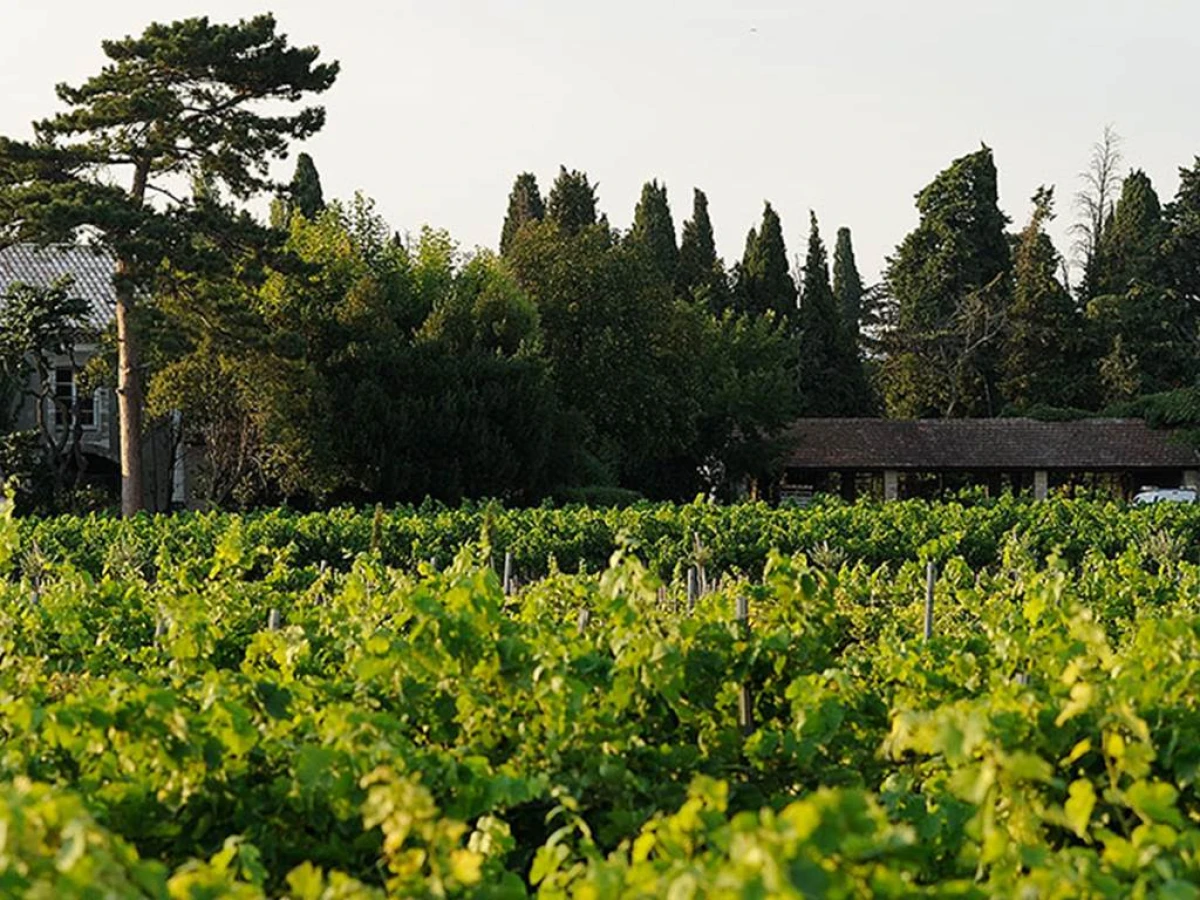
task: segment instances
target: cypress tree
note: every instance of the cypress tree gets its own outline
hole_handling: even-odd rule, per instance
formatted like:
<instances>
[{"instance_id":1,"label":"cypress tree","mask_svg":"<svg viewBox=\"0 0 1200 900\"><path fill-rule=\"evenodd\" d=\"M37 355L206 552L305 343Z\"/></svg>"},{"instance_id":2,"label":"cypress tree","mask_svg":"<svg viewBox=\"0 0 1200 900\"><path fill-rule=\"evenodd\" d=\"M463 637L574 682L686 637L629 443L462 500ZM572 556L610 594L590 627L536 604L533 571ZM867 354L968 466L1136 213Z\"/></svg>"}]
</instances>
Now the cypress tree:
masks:
<instances>
[{"instance_id":1,"label":"cypress tree","mask_svg":"<svg viewBox=\"0 0 1200 900\"><path fill-rule=\"evenodd\" d=\"M764 207L763 219L758 230L751 229L747 239L745 253L739 274L738 303L741 311L755 315L762 315L772 311L780 319L790 318L795 312L797 291L790 273L780 219L768 201Z\"/></svg>"},{"instance_id":2,"label":"cypress tree","mask_svg":"<svg viewBox=\"0 0 1200 900\"><path fill-rule=\"evenodd\" d=\"M1147 282L1155 279L1159 245L1165 235L1161 204L1149 177L1142 170L1135 170L1124 180L1120 197L1102 236L1100 247L1099 272L1099 294L1122 294L1138 281Z\"/></svg>"},{"instance_id":3,"label":"cypress tree","mask_svg":"<svg viewBox=\"0 0 1200 900\"><path fill-rule=\"evenodd\" d=\"M1010 250L1006 218L998 206L997 174L991 149L986 147L956 160L916 196L920 223L903 241L889 261L886 277L887 289L895 305L895 320L886 337L888 356L882 375L890 414L901 416L956 415L989 415L998 412L997 357L1007 299Z\"/></svg>"},{"instance_id":4,"label":"cypress tree","mask_svg":"<svg viewBox=\"0 0 1200 900\"><path fill-rule=\"evenodd\" d=\"M531 173L522 173L517 176L509 196L508 210L503 225L500 240L500 251L502 255L508 252L517 233L523 225L529 222L541 221L546 216L546 208L535 176Z\"/></svg>"},{"instance_id":5,"label":"cypress tree","mask_svg":"<svg viewBox=\"0 0 1200 900\"><path fill-rule=\"evenodd\" d=\"M290 226L292 215L298 212L311 222L325 206L319 175L311 157L302 151L298 156L292 180L286 189L272 201L270 209L270 223L273 228L286 229Z\"/></svg>"},{"instance_id":6,"label":"cypress tree","mask_svg":"<svg viewBox=\"0 0 1200 900\"><path fill-rule=\"evenodd\" d=\"M847 227L842 227L838 229L835 249L833 273L833 289L840 311L843 326L854 347L859 345L864 287L856 263L852 242L851 230Z\"/></svg>"},{"instance_id":7,"label":"cypress tree","mask_svg":"<svg viewBox=\"0 0 1200 900\"><path fill-rule=\"evenodd\" d=\"M867 395L865 379L857 354L842 323L840 309L830 282L827 254L815 213L810 213L810 233L798 310L795 319L800 342L799 386L804 413L813 416L839 416L861 414L866 411Z\"/></svg>"},{"instance_id":8,"label":"cypress tree","mask_svg":"<svg viewBox=\"0 0 1200 900\"><path fill-rule=\"evenodd\" d=\"M678 274L678 282L683 292L688 292L704 283L717 261L715 240L709 215L707 196L697 187L694 191L692 217L684 222L681 235Z\"/></svg>"},{"instance_id":9,"label":"cypress tree","mask_svg":"<svg viewBox=\"0 0 1200 900\"><path fill-rule=\"evenodd\" d=\"M1193 316L1200 310L1200 157L1196 157L1193 168L1180 169L1180 185L1175 198L1166 211L1168 232L1164 245L1164 261L1175 292L1188 306Z\"/></svg>"},{"instance_id":10,"label":"cypress tree","mask_svg":"<svg viewBox=\"0 0 1200 900\"><path fill-rule=\"evenodd\" d=\"M586 173L576 170L568 171L563 165L549 195L547 206L547 218L555 222L564 233L570 236L576 236L585 229L597 223L597 208L596 187L589 183Z\"/></svg>"},{"instance_id":11,"label":"cypress tree","mask_svg":"<svg viewBox=\"0 0 1200 900\"><path fill-rule=\"evenodd\" d=\"M693 216L683 224L676 278L676 294L681 297L702 299L714 313L723 311L728 302L728 290L724 268L717 256L713 231L708 211L707 196L699 189L694 189Z\"/></svg>"},{"instance_id":12,"label":"cypress tree","mask_svg":"<svg viewBox=\"0 0 1200 900\"><path fill-rule=\"evenodd\" d=\"M677 246L675 229L669 205L666 186L654 180L644 185L640 200L635 209L633 222L629 236L630 243L646 256L658 274L666 284L673 286L679 261L679 250Z\"/></svg>"},{"instance_id":13,"label":"cypress tree","mask_svg":"<svg viewBox=\"0 0 1200 900\"><path fill-rule=\"evenodd\" d=\"M302 151L297 158L296 168L290 185L289 192L293 208L307 219L312 220L326 207L319 175L311 156Z\"/></svg>"},{"instance_id":14,"label":"cypress tree","mask_svg":"<svg viewBox=\"0 0 1200 900\"><path fill-rule=\"evenodd\" d=\"M1008 309L1008 320L1001 362L1000 390L1007 402L1019 410L1038 405L1081 407L1093 402L1081 317L1067 289L1058 278L1061 259L1044 227L1053 217L1053 190L1043 187L1034 194L1032 218L1016 240L1014 250L1012 299Z\"/></svg>"},{"instance_id":15,"label":"cypress tree","mask_svg":"<svg viewBox=\"0 0 1200 900\"><path fill-rule=\"evenodd\" d=\"M1123 182L1121 195L1104 235L1100 250L1100 295L1089 304L1089 316L1097 327L1107 354L1099 365L1109 401L1125 398L1134 389L1151 394L1190 385L1196 377L1196 310L1186 300L1186 287L1176 281L1179 270L1187 264L1175 223L1166 219L1150 179L1141 170L1132 172ZM1171 216L1178 219L1184 208L1175 203ZM1187 178L1181 180L1181 192L1186 196L1189 186Z\"/></svg>"}]
</instances>

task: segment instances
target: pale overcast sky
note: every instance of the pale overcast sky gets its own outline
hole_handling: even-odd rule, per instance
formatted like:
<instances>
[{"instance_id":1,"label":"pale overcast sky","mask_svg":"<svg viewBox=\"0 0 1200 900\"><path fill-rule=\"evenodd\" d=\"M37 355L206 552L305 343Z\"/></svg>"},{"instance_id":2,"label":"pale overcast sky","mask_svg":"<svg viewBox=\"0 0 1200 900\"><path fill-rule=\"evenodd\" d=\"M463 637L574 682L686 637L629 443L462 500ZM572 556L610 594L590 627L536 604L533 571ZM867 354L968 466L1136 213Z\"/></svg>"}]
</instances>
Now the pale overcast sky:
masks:
<instances>
[{"instance_id":1,"label":"pale overcast sky","mask_svg":"<svg viewBox=\"0 0 1200 900\"><path fill-rule=\"evenodd\" d=\"M1074 216L1071 200L1092 144L1110 122L1124 137L1125 164L1146 169L1166 202L1177 188L1177 170L1200 152L1196 62L1200 55L1200 4L1192 0L861 0L734 3L729 0L613 0L588 4L564 0L394 0L277 0L268 6L230 0L2 0L0 22L0 133L25 137L29 121L54 111L53 83L80 81L101 65L100 39L140 32L147 23L203 14L225 22L271 9L294 44L316 44L342 64L342 76L323 100L329 111L327 129L308 143L329 197L368 193L395 229L412 232L424 224L447 228L464 247L496 245L513 177L529 169L547 191L561 163L588 171L614 226L627 227L643 181L656 177L668 183L677 229L690 212L693 185L707 191L720 251L732 263L767 198L781 214L790 254L802 253L810 207L816 210L829 244L839 224L852 226L861 267L870 280L915 220L912 195L953 158L987 143L996 151L1003 209L1019 224L1039 183L1057 185L1059 250L1068 251L1063 233Z\"/></svg>"}]
</instances>

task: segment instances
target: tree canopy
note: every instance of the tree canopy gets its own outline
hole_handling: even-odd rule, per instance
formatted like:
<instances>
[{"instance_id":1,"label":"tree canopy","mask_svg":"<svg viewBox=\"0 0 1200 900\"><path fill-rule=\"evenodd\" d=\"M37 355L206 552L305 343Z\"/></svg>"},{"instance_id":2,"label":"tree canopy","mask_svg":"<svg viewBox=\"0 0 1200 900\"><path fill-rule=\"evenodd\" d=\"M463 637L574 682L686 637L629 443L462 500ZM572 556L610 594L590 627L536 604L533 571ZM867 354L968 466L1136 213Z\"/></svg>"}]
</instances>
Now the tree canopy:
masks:
<instances>
[{"instance_id":1,"label":"tree canopy","mask_svg":"<svg viewBox=\"0 0 1200 900\"><path fill-rule=\"evenodd\" d=\"M35 123L32 142L0 137L0 223L6 238L44 243L74 240L81 229L117 259L118 398L121 425L122 509L128 515L142 508L142 395L139 333L132 316L136 296L154 296L171 272L203 273L207 277L227 276L248 248L268 248L272 241L269 230L208 192L180 193L179 179L211 185L239 201L278 187L268 173L270 160L285 157L291 141L310 137L324 125L324 109L315 105L288 112L284 105L330 88L338 73L337 63L319 63L317 47L291 47L269 14L230 25L214 24L204 17L148 26L141 35L101 43L110 64L79 86L59 85L56 94L67 110Z\"/></svg>"}]
</instances>

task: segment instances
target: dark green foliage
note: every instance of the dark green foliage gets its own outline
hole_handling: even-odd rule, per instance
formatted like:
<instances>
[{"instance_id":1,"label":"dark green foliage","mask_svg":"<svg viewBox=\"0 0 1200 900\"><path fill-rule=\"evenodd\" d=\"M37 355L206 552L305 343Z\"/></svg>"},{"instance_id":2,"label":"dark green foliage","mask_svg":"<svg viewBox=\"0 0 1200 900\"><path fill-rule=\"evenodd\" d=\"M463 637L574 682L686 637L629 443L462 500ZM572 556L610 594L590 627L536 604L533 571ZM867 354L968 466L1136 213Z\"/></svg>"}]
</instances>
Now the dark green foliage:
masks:
<instances>
[{"instance_id":1,"label":"dark green foliage","mask_svg":"<svg viewBox=\"0 0 1200 900\"><path fill-rule=\"evenodd\" d=\"M1053 189L1040 188L1033 198L1034 209L1029 223L1015 242L1012 282L1012 294L1003 346L1000 389L1007 403L1020 410L1032 406L1075 407L1090 405L1095 402L1093 386L1094 375L1083 328L1083 318L1066 288L1058 279L1061 260L1044 228L1053 217Z\"/></svg>"},{"instance_id":2,"label":"dark green foliage","mask_svg":"<svg viewBox=\"0 0 1200 900\"><path fill-rule=\"evenodd\" d=\"M1181 241L1173 240L1174 225L1165 219L1156 193L1146 173L1135 171L1126 178L1114 214L1104 233L1099 260L1099 295L1090 302L1088 312L1095 337L1103 352L1099 370L1105 398L1110 402L1128 400L1140 393L1157 393L1191 385L1196 376L1196 312L1173 283L1176 274L1188 266L1187 224L1180 225ZM1188 183L1181 182L1182 202L1174 207L1182 224L1187 220Z\"/></svg>"},{"instance_id":3,"label":"dark green foliage","mask_svg":"<svg viewBox=\"0 0 1200 900\"><path fill-rule=\"evenodd\" d=\"M858 347L863 316L863 299L865 291L856 262L852 243L851 230L847 227L842 227L838 229L834 255L833 274L833 290L840 312L842 322L854 346Z\"/></svg>"},{"instance_id":4,"label":"dark green foliage","mask_svg":"<svg viewBox=\"0 0 1200 900\"><path fill-rule=\"evenodd\" d=\"M498 259L485 253L460 266L447 235L427 230L412 248L398 246L368 206L349 210L337 209L294 237L295 249L327 273L323 284L281 278L270 286L269 306L289 316L279 323L303 336L316 390L310 433L325 438L308 442L317 455L294 454L295 472L310 473L313 487L339 496L390 501L428 496L447 500L490 495L526 502L538 499L571 475L561 444L565 430L546 362L531 352L539 342L537 311ZM305 431L278 416L301 448Z\"/></svg>"},{"instance_id":5,"label":"dark green foliage","mask_svg":"<svg viewBox=\"0 0 1200 900\"><path fill-rule=\"evenodd\" d=\"M724 499L736 498L738 485L747 480L765 486L780 475L779 462L787 447L778 438L802 410L797 381L798 344L787 323L776 322L768 317L741 315L729 311L707 320L707 351L702 369L705 379L702 397L703 413L699 430L700 444L696 459L710 471L706 486Z\"/></svg>"},{"instance_id":6,"label":"dark green foliage","mask_svg":"<svg viewBox=\"0 0 1200 900\"><path fill-rule=\"evenodd\" d=\"M682 229L676 278L676 294L683 298L696 300L715 313L723 312L729 305L729 287L724 267L717 255L712 225L709 215L707 196L700 190L695 188L692 217L684 222Z\"/></svg>"},{"instance_id":7,"label":"dark green foliage","mask_svg":"<svg viewBox=\"0 0 1200 900\"><path fill-rule=\"evenodd\" d=\"M1142 170L1135 170L1125 180L1114 212L1103 233L1100 250L1098 294L1122 294L1138 283L1146 284L1155 280L1159 249L1165 231L1159 199L1148 176Z\"/></svg>"},{"instance_id":8,"label":"dark green foliage","mask_svg":"<svg viewBox=\"0 0 1200 900\"><path fill-rule=\"evenodd\" d=\"M311 220L326 206L318 172L309 154L302 152L297 157L296 168L289 189L289 196L296 211Z\"/></svg>"},{"instance_id":9,"label":"dark green foliage","mask_svg":"<svg viewBox=\"0 0 1200 900\"><path fill-rule=\"evenodd\" d=\"M7 389L0 396L4 419L14 407L14 400L25 400L34 410L35 433L26 440L10 442L10 469L18 458L22 474L29 474L21 488L26 495L43 495L51 507L65 508L67 492L80 487L84 468L81 445L83 428L78 402L85 393L82 359L77 355L77 345L85 339L90 305L73 290L73 280L69 276L45 287L15 283L0 296L0 377ZM72 403L55 394L55 370L65 362L72 370L79 388ZM39 453L35 465L29 465L29 454L16 452L35 443ZM35 471L46 475L45 484L36 484Z\"/></svg>"},{"instance_id":10,"label":"dark green foliage","mask_svg":"<svg viewBox=\"0 0 1200 900\"><path fill-rule=\"evenodd\" d=\"M849 332L841 320L841 310L830 283L827 254L815 214L810 214L810 233L804 271L804 280L794 324L800 340L799 388L804 414L810 416L845 416L862 415L869 411L869 394L859 358Z\"/></svg>"},{"instance_id":11,"label":"dark green foliage","mask_svg":"<svg viewBox=\"0 0 1200 900\"><path fill-rule=\"evenodd\" d=\"M606 229L596 226L574 233L560 227L552 212L546 222L523 229L508 256L520 284L536 304L542 326L543 347L554 371L560 397L565 407L580 411L587 424L586 450L623 486L640 489L633 473L657 460L683 453L695 433L694 373L698 363L686 321L677 316L671 292L640 252L624 244L614 246Z\"/></svg>"},{"instance_id":12,"label":"dark green foliage","mask_svg":"<svg viewBox=\"0 0 1200 900\"><path fill-rule=\"evenodd\" d=\"M568 237L577 235L590 226L597 224L597 208L596 187L589 182L585 172L574 170L569 171L563 166L551 190L547 205L547 217L556 224Z\"/></svg>"},{"instance_id":13,"label":"dark green foliage","mask_svg":"<svg viewBox=\"0 0 1200 900\"><path fill-rule=\"evenodd\" d=\"M679 263L679 249L676 243L676 234L668 200L666 186L652 180L644 185L640 199L635 209L633 222L628 238L629 243L646 257L655 273L668 285L674 284Z\"/></svg>"},{"instance_id":14,"label":"dark green foliage","mask_svg":"<svg viewBox=\"0 0 1200 900\"><path fill-rule=\"evenodd\" d=\"M1166 210L1168 230L1163 249L1171 287L1176 296L1188 307L1190 316L1195 317L1200 305L1200 157L1196 157L1192 167L1179 169L1180 183L1175 199Z\"/></svg>"},{"instance_id":15,"label":"dark green foliage","mask_svg":"<svg viewBox=\"0 0 1200 900\"><path fill-rule=\"evenodd\" d=\"M1009 291L1007 277L1011 264L1005 217L997 205L997 174L991 150L986 147L956 160L916 196L921 223L902 242L887 265L886 282L896 308L887 341L888 358L882 372L885 401L889 412L898 416L954 416L995 414L1001 404L996 385L998 348Z\"/></svg>"},{"instance_id":16,"label":"dark green foliage","mask_svg":"<svg viewBox=\"0 0 1200 900\"><path fill-rule=\"evenodd\" d=\"M796 413L792 342L771 319L740 320L730 314L715 318L704 304L676 298L642 241L613 242L603 224L570 235L549 216L547 221L523 228L507 256L521 285L536 305L541 328L541 347L552 368L561 406L578 413L583 426L579 436L585 456L585 479L592 484L615 484L651 497L690 497L701 491L723 489L747 471L769 468L774 458L765 441ZM760 449L758 460L749 460L748 446Z\"/></svg>"},{"instance_id":17,"label":"dark green foliage","mask_svg":"<svg viewBox=\"0 0 1200 900\"><path fill-rule=\"evenodd\" d=\"M757 230L752 229L747 237L746 246L735 289L735 301L739 311L755 315L764 315L771 311L777 319L790 318L796 310L797 290L790 273L781 221L769 202L764 205L762 222Z\"/></svg>"},{"instance_id":18,"label":"dark green foliage","mask_svg":"<svg viewBox=\"0 0 1200 900\"><path fill-rule=\"evenodd\" d=\"M318 172L312 159L307 153L302 152L298 156L292 180L286 189L272 203L270 210L270 222L272 227L285 230L289 227L293 214L297 213L311 220L326 206ZM206 193L211 192L206 184Z\"/></svg>"},{"instance_id":19,"label":"dark green foliage","mask_svg":"<svg viewBox=\"0 0 1200 900\"><path fill-rule=\"evenodd\" d=\"M1187 387L1154 394L1147 394L1126 402L1115 404L1104 410L1104 415L1122 418L1143 418L1151 427L1174 429L1174 440L1186 443L1200 451L1200 387Z\"/></svg>"},{"instance_id":20,"label":"dark green foliage","mask_svg":"<svg viewBox=\"0 0 1200 900\"><path fill-rule=\"evenodd\" d=\"M516 179L509 197L508 207L501 233L499 248L502 255L508 252L519 229L527 223L540 221L546 216L546 208L535 176L531 173L521 173Z\"/></svg>"},{"instance_id":21,"label":"dark green foliage","mask_svg":"<svg viewBox=\"0 0 1200 900\"><path fill-rule=\"evenodd\" d=\"M269 14L232 25L216 25L203 18L149 26L141 37L102 42L111 65L79 87L60 85L56 93L70 109L35 124L36 142L28 144L0 137L0 217L12 237L43 242L73 239L75 230L83 226L127 264L126 276L150 283L164 258L192 270L211 268L224 256L223 249L239 238L261 243L265 236L256 232L251 221L215 200L217 188L240 200L277 186L268 178L269 161L286 154L289 140L307 138L324 124L324 109L310 106L292 114L258 115L247 108L252 102L295 100L330 87L338 72L337 64L317 64L317 48L290 48ZM183 174L212 187L214 194L201 193L189 202L144 204L146 191L156 192L156 179ZM132 170L132 187L128 192L113 185L112 172L127 167Z\"/></svg>"}]
</instances>

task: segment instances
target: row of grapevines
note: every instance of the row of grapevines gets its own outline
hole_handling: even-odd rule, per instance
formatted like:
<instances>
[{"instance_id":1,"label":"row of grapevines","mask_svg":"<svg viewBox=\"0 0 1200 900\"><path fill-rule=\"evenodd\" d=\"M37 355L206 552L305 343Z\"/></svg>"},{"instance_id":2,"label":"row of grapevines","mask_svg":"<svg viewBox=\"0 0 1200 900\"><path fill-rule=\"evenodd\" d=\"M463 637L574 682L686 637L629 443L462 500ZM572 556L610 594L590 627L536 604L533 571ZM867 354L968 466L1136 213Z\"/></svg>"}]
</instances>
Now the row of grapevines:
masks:
<instances>
[{"instance_id":1,"label":"row of grapevines","mask_svg":"<svg viewBox=\"0 0 1200 900\"><path fill-rule=\"evenodd\" d=\"M362 511L345 508L315 514L278 509L244 515L197 513L123 520L93 516L20 521L16 548L8 554L0 549L0 574L11 569L37 580L40 573L65 564L98 576L172 579L197 565L246 563L256 578L278 571L345 570L359 554L374 553L389 566L409 568L428 560L444 567L468 542L484 548L494 560L511 553L519 573L527 579L557 571L600 571L618 546L632 547L660 577L672 577L689 565L700 564L713 573L760 573L770 551L805 553L824 566L860 561L870 566L961 557L975 569L998 563L1013 534L1038 557L1055 552L1076 563L1090 550L1113 557L1134 544L1147 556L1182 556L1200 563L1200 508L1178 504L1128 509L1108 501L1063 499L1037 504L1008 496L971 504L911 502L847 505L830 499L807 508L774 508L764 505L650 504L623 509L543 508L507 510L490 503L448 508L434 504Z\"/></svg>"}]
</instances>

